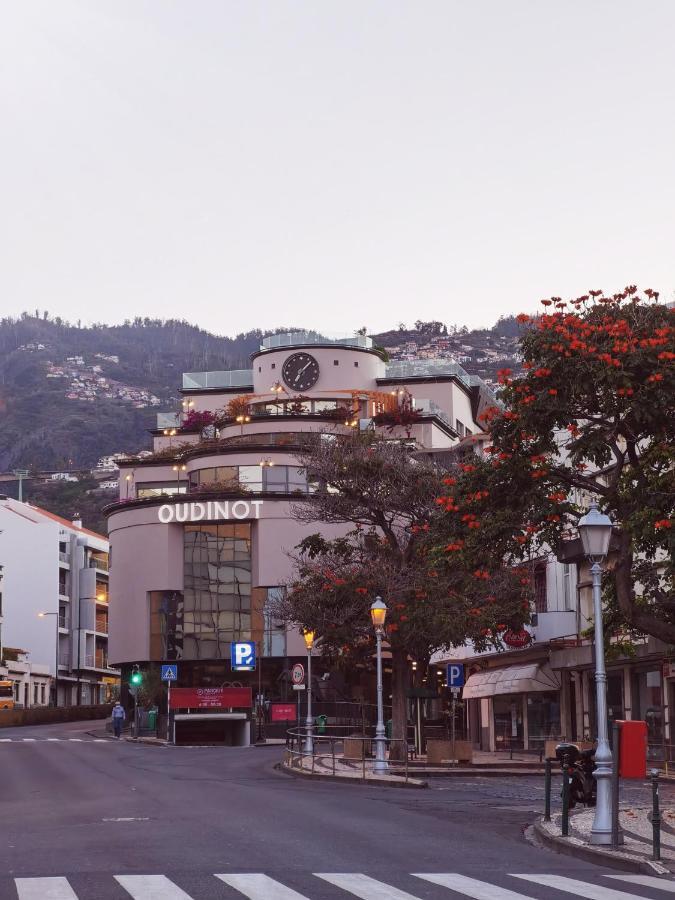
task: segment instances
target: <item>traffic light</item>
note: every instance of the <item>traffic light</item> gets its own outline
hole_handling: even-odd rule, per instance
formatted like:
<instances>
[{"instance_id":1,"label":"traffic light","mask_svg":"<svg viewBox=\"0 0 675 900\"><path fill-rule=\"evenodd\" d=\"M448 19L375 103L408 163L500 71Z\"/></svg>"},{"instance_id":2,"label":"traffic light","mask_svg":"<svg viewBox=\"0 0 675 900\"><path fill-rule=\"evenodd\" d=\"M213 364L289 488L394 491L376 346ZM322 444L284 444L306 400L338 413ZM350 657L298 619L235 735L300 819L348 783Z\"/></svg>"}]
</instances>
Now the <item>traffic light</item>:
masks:
<instances>
[{"instance_id":1,"label":"traffic light","mask_svg":"<svg viewBox=\"0 0 675 900\"><path fill-rule=\"evenodd\" d=\"M130 684L136 687L140 686L142 684L143 676L140 670L138 665L134 665L131 673L130 680Z\"/></svg>"}]
</instances>

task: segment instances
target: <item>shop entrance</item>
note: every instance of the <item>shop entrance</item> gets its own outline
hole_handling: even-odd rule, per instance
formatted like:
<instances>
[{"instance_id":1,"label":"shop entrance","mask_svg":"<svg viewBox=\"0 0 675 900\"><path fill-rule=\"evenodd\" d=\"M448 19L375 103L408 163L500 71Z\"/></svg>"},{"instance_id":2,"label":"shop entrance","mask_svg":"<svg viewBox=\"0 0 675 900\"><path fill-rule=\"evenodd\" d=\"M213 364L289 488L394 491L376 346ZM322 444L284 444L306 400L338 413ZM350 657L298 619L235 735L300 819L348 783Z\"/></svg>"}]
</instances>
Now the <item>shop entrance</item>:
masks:
<instances>
[{"instance_id":1,"label":"shop entrance","mask_svg":"<svg viewBox=\"0 0 675 900\"><path fill-rule=\"evenodd\" d=\"M174 715L174 743L181 745L189 744L196 745L250 746L250 723L245 713L235 713L213 714L206 713L198 714L187 713Z\"/></svg>"}]
</instances>

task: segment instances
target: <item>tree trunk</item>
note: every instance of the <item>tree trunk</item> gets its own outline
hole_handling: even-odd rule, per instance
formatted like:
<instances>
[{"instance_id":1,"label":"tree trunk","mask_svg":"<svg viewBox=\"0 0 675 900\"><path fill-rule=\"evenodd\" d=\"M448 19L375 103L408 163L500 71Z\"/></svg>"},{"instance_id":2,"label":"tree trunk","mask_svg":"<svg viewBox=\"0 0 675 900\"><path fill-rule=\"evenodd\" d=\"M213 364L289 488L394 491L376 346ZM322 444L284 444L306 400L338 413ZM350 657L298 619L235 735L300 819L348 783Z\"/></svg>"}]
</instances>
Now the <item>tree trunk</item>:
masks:
<instances>
[{"instance_id":1,"label":"tree trunk","mask_svg":"<svg viewBox=\"0 0 675 900\"><path fill-rule=\"evenodd\" d=\"M408 704L407 695L409 687L409 669L408 656L405 650L392 648L392 709L393 729L392 736L394 740L390 747L390 761L404 762L407 754L407 708Z\"/></svg>"}]
</instances>

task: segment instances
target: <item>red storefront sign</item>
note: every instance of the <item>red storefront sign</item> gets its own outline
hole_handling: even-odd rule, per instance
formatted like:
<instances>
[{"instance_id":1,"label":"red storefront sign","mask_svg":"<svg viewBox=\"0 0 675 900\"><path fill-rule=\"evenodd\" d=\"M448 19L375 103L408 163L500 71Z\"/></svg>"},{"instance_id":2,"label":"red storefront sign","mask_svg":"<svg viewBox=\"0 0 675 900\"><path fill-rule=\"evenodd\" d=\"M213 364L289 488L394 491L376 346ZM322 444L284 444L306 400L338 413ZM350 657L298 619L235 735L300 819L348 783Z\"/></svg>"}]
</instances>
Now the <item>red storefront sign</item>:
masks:
<instances>
[{"instance_id":1,"label":"red storefront sign","mask_svg":"<svg viewBox=\"0 0 675 900\"><path fill-rule=\"evenodd\" d=\"M532 640L530 633L523 629L520 631L516 632L509 628L502 636L503 642L508 646L514 648L521 648L527 646Z\"/></svg>"},{"instance_id":2,"label":"red storefront sign","mask_svg":"<svg viewBox=\"0 0 675 900\"><path fill-rule=\"evenodd\" d=\"M250 688L243 687L191 688L183 688L175 687L171 689L170 702L171 709L192 708L196 709L209 708L252 708L252 693Z\"/></svg>"},{"instance_id":3,"label":"red storefront sign","mask_svg":"<svg viewBox=\"0 0 675 900\"><path fill-rule=\"evenodd\" d=\"M295 704L291 703L273 703L271 706L271 722L288 721L296 721L297 708Z\"/></svg>"}]
</instances>

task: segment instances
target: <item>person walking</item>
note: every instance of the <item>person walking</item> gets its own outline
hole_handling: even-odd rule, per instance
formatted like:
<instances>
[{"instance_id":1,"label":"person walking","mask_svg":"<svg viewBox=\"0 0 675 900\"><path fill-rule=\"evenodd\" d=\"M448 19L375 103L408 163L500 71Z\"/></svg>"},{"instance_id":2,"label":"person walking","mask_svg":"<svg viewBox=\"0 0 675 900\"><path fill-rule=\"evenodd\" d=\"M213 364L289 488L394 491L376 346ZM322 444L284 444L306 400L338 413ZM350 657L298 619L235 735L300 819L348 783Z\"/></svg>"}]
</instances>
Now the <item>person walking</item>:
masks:
<instances>
[{"instance_id":1,"label":"person walking","mask_svg":"<svg viewBox=\"0 0 675 900\"><path fill-rule=\"evenodd\" d=\"M112 719L113 731L116 739L120 739L123 725L126 718L125 710L118 700L112 710Z\"/></svg>"}]
</instances>

